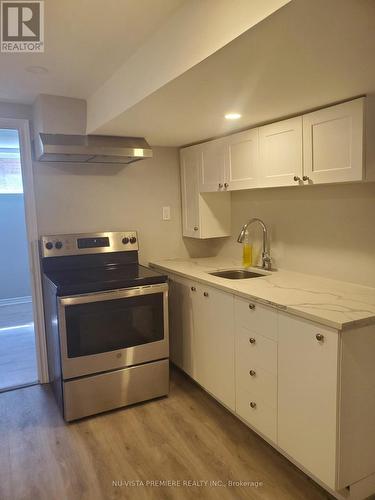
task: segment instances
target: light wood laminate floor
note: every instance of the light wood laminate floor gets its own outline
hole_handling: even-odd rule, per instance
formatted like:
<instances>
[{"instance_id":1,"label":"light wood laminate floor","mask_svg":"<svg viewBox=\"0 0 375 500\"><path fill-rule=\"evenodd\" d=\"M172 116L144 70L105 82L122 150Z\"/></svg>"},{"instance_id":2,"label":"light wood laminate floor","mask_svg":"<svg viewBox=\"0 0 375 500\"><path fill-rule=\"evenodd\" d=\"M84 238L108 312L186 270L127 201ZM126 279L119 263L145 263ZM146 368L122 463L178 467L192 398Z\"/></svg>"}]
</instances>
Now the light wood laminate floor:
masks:
<instances>
[{"instance_id":1,"label":"light wood laminate floor","mask_svg":"<svg viewBox=\"0 0 375 500\"><path fill-rule=\"evenodd\" d=\"M69 424L63 422L48 386L35 386L0 394L0 500L100 500L123 499L231 499L319 500L332 498L179 371L173 370L169 397L107 413ZM264 482L262 487L160 486L113 486L112 481L130 481L165 480L220 481L235 480Z\"/></svg>"},{"instance_id":2,"label":"light wood laminate floor","mask_svg":"<svg viewBox=\"0 0 375 500\"><path fill-rule=\"evenodd\" d=\"M0 391L10 388L37 382L38 377L37 374L36 351L32 309L32 302L0 306Z\"/></svg>"}]
</instances>

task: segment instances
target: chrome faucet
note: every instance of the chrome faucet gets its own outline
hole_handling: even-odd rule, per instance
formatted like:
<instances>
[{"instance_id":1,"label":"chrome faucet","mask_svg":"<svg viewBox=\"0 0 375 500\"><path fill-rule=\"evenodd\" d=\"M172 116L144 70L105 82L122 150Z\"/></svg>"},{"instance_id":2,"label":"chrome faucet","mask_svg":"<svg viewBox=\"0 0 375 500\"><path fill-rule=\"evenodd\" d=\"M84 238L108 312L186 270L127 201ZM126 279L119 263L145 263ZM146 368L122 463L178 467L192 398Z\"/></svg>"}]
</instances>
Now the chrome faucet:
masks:
<instances>
[{"instance_id":1,"label":"chrome faucet","mask_svg":"<svg viewBox=\"0 0 375 500\"><path fill-rule=\"evenodd\" d=\"M243 226L237 240L238 243L243 243L246 231L251 224L256 223L260 224L262 228L263 234L262 257L262 268L264 269L271 270L272 265L272 261L270 256L267 250L268 237L268 233L267 228L263 221L258 218L252 218Z\"/></svg>"}]
</instances>

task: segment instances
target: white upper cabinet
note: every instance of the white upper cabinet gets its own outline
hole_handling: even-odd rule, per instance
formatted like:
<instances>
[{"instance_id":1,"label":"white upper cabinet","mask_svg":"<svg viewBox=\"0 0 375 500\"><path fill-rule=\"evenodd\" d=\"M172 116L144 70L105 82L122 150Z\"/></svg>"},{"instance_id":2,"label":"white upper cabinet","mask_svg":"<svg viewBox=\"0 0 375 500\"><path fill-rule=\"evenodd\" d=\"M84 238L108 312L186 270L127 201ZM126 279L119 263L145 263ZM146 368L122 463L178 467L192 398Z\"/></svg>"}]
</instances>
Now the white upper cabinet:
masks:
<instances>
[{"instance_id":1,"label":"white upper cabinet","mask_svg":"<svg viewBox=\"0 0 375 500\"><path fill-rule=\"evenodd\" d=\"M316 111L303 116L304 171L304 175L308 177L311 183L331 183L363 180L364 176L364 112L365 98L360 98L355 100Z\"/></svg>"},{"instance_id":2,"label":"white upper cabinet","mask_svg":"<svg viewBox=\"0 0 375 500\"><path fill-rule=\"evenodd\" d=\"M297 117L260 127L259 132L260 166L260 177L259 181L260 187L297 185L301 182L303 174L302 133L302 117Z\"/></svg>"},{"instance_id":3,"label":"white upper cabinet","mask_svg":"<svg viewBox=\"0 0 375 500\"><path fill-rule=\"evenodd\" d=\"M183 208L182 212L183 236L198 237L200 227L199 218L199 172L202 154L199 148L195 147L192 147L181 150L181 178L182 204Z\"/></svg>"},{"instance_id":4,"label":"white upper cabinet","mask_svg":"<svg viewBox=\"0 0 375 500\"><path fill-rule=\"evenodd\" d=\"M225 181L225 168L226 138L222 138L205 143L201 145L202 157L202 162L200 170L200 181L199 188L200 192L213 192L223 190Z\"/></svg>"},{"instance_id":5,"label":"white upper cabinet","mask_svg":"<svg viewBox=\"0 0 375 500\"><path fill-rule=\"evenodd\" d=\"M259 133L257 128L231 135L227 138L227 142L226 153L227 151L224 188L230 191L234 190L249 189L257 186L259 170Z\"/></svg>"},{"instance_id":6,"label":"white upper cabinet","mask_svg":"<svg viewBox=\"0 0 375 500\"><path fill-rule=\"evenodd\" d=\"M230 236L231 232L230 225L231 213L230 196L230 192L211 192L199 194L199 178L201 170L203 153L200 146L192 146L181 150L180 154L181 164L181 182L182 204L182 217L183 235L189 237L200 239L222 237Z\"/></svg>"},{"instance_id":7,"label":"white upper cabinet","mask_svg":"<svg viewBox=\"0 0 375 500\"><path fill-rule=\"evenodd\" d=\"M197 193L206 194L256 188L360 181L365 179L365 156L366 158L366 180L375 180L375 149L372 138L375 128L375 103L370 107L370 98L359 98L354 100L333 106L310 113L231 135L184 149L182 155L182 171L186 202L189 206L189 211L184 220L184 235L196 237L216 237L199 235L200 222L196 219L199 212ZM188 201L187 191L193 193L194 200ZM220 229L218 236L225 236L227 232ZM367 134L366 146L363 137ZM218 230L212 231L209 222L210 234ZM187 168L191 172L184 172Z\"/></svg>"}]
</instances>

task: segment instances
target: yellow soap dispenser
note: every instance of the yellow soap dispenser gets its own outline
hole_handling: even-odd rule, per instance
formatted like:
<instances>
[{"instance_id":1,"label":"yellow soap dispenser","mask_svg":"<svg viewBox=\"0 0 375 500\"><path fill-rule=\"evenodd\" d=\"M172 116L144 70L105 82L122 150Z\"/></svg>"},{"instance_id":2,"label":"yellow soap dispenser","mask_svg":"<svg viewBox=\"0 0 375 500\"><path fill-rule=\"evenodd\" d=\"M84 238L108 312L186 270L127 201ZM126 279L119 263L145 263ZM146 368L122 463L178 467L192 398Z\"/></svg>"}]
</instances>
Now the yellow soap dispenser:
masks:
<instances>
[{"instance_id":1,"label":"yellow soap dispenser","mask_svg":"<svg viewBox=\"0 0 375 500\"><path fill-rule=\"evenodd\" d=\"M251 267L252 265L252 246L249 242L249 235L247 229L245 232L243 243L243 261L242 263L244 268Z\"/></svg>"}]
</instances>

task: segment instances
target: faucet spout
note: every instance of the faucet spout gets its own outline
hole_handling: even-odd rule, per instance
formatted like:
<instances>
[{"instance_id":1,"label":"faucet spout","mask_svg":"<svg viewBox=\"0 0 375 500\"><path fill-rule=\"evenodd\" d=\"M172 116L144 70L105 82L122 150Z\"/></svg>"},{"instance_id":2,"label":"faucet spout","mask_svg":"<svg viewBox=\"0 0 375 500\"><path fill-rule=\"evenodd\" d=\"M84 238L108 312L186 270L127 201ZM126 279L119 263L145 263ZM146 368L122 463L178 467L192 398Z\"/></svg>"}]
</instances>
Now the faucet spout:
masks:
<instances>
[{"instance_id":1,"label":"faucet spout","mask_svg":"<svg viewBox=\"0 0 375 500\"><path fill-rule=\"evenodd\" d=\"M272 262L271 258L267 250L268 237L268 233L267 228L265 224L261 219L257 218L252 218L243 226L237 239L237 243L243 243L246 231L250 225L256 223L260 225L262 229L262 268L264 269L271 270L271 266Z\"/></svg>"}]
</instances>

